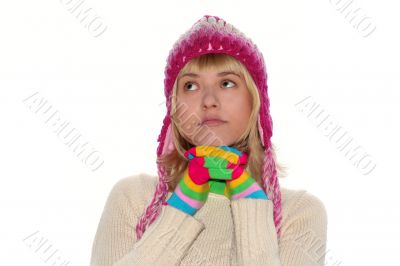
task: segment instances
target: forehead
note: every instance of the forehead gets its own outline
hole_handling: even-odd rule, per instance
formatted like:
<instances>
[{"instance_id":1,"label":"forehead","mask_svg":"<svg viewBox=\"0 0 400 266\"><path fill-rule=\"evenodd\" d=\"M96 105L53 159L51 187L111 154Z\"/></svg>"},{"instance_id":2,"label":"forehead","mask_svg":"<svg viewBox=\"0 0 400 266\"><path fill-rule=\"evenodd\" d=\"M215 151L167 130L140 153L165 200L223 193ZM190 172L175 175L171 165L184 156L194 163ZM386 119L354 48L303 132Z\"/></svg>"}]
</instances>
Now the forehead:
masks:
<instances>
[{"instance_id":1,"label":"forehead","mask_svg":"<svg viewBox=\"0 0 400 266\"><path fill-rule=\"evenodd\" d=\"M202 76L209 78L212 77L220 77L225 76L231 74L235 75L241 78L244 77L243 72L243 66L234 58L228 55L222 54L207 54L202 56L193 58L182 68L177 77L178 80L183 77L199 78Z\"/></svg>"}]
</instances>

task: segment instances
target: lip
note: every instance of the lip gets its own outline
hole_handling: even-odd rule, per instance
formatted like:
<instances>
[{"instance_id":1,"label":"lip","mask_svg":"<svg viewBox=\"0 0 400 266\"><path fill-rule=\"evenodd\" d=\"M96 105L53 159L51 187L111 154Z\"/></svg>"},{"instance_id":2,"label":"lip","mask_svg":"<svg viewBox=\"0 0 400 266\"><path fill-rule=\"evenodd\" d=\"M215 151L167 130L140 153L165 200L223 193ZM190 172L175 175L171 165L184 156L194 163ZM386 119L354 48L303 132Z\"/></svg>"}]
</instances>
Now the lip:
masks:
<instances>
[{"instance_id":1,"label":"lip","mask_svg":"<svg viewBox=\"0 0 400 266\"><path fill-rule=\"evenodd\" d=\"M210 126L218 126L223 124L227 122L219 119L208 119L204 121L200 124L203 126L205 125Z\"/></svg>"}]
</instances>

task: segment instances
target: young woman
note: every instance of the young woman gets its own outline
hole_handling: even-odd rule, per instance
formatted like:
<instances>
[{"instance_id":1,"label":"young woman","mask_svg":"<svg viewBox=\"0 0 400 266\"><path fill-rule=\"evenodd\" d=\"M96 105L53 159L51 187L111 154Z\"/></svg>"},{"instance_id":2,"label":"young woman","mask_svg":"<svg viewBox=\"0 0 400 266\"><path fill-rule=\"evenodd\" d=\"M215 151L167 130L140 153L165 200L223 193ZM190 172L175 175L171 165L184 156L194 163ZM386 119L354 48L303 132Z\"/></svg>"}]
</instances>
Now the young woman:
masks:
<instances>
[{"instance_id":1,"label":"young woman","mask_svg":"<svg viewBox=\"0 0 400 266\"><path fill-rule=\"evenodd\" d=\"M110 265L262 265L324 265L327 237L327 214L324 205L317 197L306 191L280 188L278 178L285 171L277 164L274 147L271 141L272 127L267 89L267 76L263 56L252 41L230 24L215 16L204 15L175 44L168 57L164 80L167 111L158 140L157 159L158 177L144 173L121 179L113 188L107 200L93 244L91 266Z\"/></svg>"}]
</instances>

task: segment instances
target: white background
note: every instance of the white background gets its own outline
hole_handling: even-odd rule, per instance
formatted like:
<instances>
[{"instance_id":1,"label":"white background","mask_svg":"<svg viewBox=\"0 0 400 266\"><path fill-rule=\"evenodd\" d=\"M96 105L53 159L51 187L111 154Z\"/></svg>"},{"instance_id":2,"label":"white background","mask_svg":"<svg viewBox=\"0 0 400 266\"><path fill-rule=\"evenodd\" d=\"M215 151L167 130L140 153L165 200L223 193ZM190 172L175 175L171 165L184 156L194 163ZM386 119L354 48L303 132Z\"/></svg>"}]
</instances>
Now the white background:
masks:
<instances>
[{"instance_id":1,"label":"white background","mask_svg":"<svg viewBox=\"0 0 400 266\"><path fill-rule=\"evenodd\" d=\"M156 175L156 156L157 140L165 113L163 87L164 71L167 55L176 39L196 21L206 14L219 16L238 28L254 41L262 52L266 61L274 131L273 141L278 148L278 160L289 167L288 178L279 180L283 187L308 190L323 201L328 211L328 251L325 265L398 265L400 258L398 247L400 231L398 153L399 146L398 107L400 77L399 8L392 1L352 1L351 8L365 15L376 29L368 37L336 8L349 1L226 1L84 1L83 6L94 10L106 29L98 38L68 10L71 6L65 1L14 1L0 6L1 47L0 52L1 175L0 196L1 208L0 247L3 265L51 265L23 239L35 233L52 244L53 251L74 265L88 265L93 240L106 199L112 187L119 179L142 172ZM33 112L23 100L37 92L45 100L100 153L105 164L93 172L57 135L41 114ZM310 97L354 139L377 165L367 176L347 158L312 120L295 105L306 97Z\"/></svg>"}]
</instances>

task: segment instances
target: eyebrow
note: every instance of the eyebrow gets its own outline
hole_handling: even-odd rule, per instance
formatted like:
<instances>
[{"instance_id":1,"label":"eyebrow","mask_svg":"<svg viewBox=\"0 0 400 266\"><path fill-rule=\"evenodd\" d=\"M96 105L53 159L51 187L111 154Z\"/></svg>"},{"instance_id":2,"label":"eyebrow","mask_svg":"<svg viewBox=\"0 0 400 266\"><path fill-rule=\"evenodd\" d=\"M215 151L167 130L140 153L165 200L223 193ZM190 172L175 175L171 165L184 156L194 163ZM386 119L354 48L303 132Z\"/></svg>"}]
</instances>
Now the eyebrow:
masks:
<instances>
[{"instance_id":1,"label":"eyebrow","mask_svg":"<svg viewBox=\"0 0 400 266\"><path fill-rule=\"evenodd\" d=\"M225 72L221 72L216 75L219 77L225 76L231 74L235 75L240 78L242 77L238 74L234 72L230 71L223 71ZM197 78L199 77L199 75L194 73L185 73L187 74L183 74L180 78L180 79L186 76Z\"/></svg>"}]
</instances>

